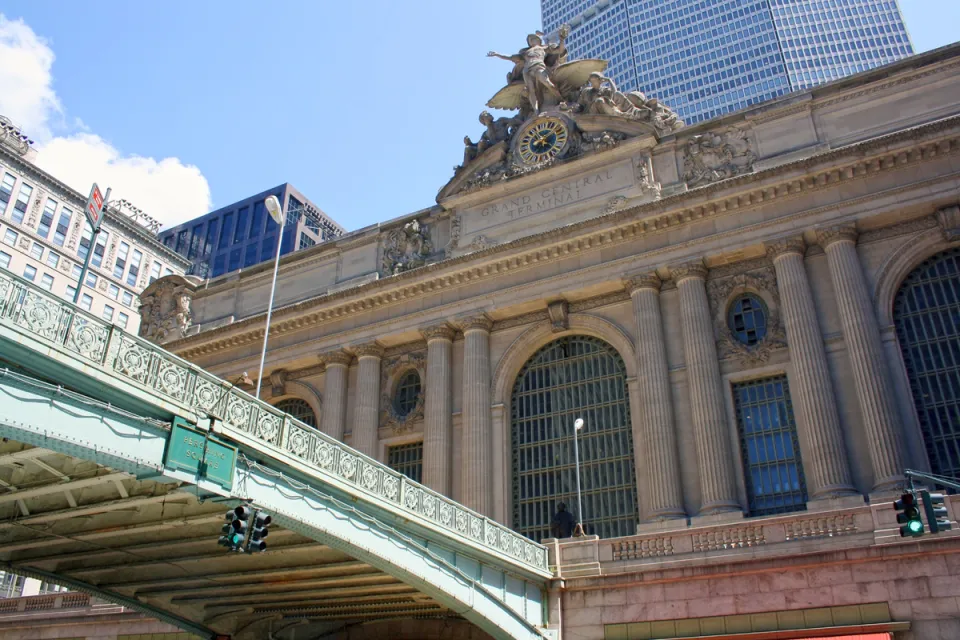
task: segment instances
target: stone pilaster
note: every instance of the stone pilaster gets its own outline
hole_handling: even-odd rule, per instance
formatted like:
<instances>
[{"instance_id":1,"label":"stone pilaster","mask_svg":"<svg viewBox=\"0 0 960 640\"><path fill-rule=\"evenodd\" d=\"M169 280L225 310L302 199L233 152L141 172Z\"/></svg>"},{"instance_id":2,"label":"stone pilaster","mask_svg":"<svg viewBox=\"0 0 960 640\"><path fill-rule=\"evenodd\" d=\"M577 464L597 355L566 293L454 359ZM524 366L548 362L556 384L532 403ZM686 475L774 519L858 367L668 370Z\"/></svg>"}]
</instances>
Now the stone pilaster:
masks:
<instances>
[{"instance_id":1,"label":"stone pilaster","mask_svg":"<svg viewBox=\"0 0 960 640\"><path fill-rule=\"evenodd\" d=\"M712 320L705 284L707 272L702 259L671 268L671 275L677 286L680 298L682 331L691 409L695 434L701 486L701 506L699 515L710 515L719 513L740 511L732 467L733 456L724 405L724 397Z\"/></svg>"},{"instance_id":2,"label":"stone pilaster","mask_svg":"<svg viewBox=\"0 0 960 640\"><path fill-rule=\"evenodd\" d=\"M853 225L841 225L818 231L818 241L826 253L839 310L844 337L851 364L874 474L874 491L881 492L903 485L903 456L900 429L889 374L884 359L878 324L856 248L857 233Z\"/></svg>"},{"instance_id":3,"label":"stone pilaster","mask_svg":"<svg viewBox=\"0 0 960 640\"><path fill-rule=\"evenodd\" d=\"M377 453L380 405L380 386L381 362L384 351L380 343L372 342L354 347L358 362L357 401L353 426L352 447L370 457L376 459Z\"/></svg>"},{"instance_id":4,"label":"stone pilaster","mask_svg":"<svg viewBox=\"0 0 960 640\"><path fill-rule=\"evenodd\" d=\"M323 397L324 403L321 422L321 430L326 434L339 441L343 441L345 428L347 404L348 380L348 370L352 356L339 349L321 354L320 359L325 366L324 393Z\"/></svg>"},{"instance_id":5,"label":"stone pilaster","mask_svg":"<svg viewBox=\"0 0 960 640\"><path fill-rule=\"evenodd\" d=\"M464 335L464 369L463 376L461 470L461 502L468 507L484 515L491 515L492 460L491 439L492 422L491 415L490 361L489 338L492 322L485 314L462 320L459 326Z\"/></svg>"},{"instance_id":6,"label":"stone pilaster","mask_svg":"<svg viewBox=\"0 0 960 640\"><path fill-rule=\"evenodd\" d=\"M659 297L661 280L655 273L632 277L624 283L632 298L637 333L638 383L641 431L634 434L635 451L641 452L644 482L638 489L648 520L661 520L685 517L683 503L673 411Z\"/></svg>"},{"instance_id":7,"label":"stone pilaster","mask_svg":"<svg viewBox=\"0 0 960 640\"><path fill-rule=\"evenodd\" d=\"M425 485L447 496L451 495L452 431L452 341L454 337L454 330L446 324L421 329L421 333L427 342L427 361L424 418L423 467L423 481Z\"/></svg>"},{"instance_id":8,"label":"stone pilaster","mask_svg":"<svg viewBox=\"0 0 960 640\"><path fill-rule=\"evenodd\" d=\"M804 467L810 471L808 479L812 499L823 499L855 494L830 375L822 336L818 322L812 293L804 266L805 243L801 237L792 237L767 244L767 252L775 268L792 367L791 384L791 400L797 411L798 434L803 442L809 459L804 459Z\"/></svg>"}]
</instances>

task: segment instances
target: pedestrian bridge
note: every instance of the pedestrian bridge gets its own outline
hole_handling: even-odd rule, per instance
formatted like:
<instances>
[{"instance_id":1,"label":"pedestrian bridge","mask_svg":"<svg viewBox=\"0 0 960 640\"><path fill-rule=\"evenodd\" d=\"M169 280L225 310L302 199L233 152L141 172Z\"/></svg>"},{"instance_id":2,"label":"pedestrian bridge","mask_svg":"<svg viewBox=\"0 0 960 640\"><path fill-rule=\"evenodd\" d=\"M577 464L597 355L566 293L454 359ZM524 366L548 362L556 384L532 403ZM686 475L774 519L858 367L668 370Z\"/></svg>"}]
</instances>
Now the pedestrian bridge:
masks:
<instances>
[{"instance_id":1,"label":"pedestrian bridge","mask_svg":"<svg viewBox=\"0 0 960 640\"><path fill-rule=\"evenodd\" d=\"M50 581L143 611L200 636L323 638L350 629L350 637L433 637L464 627L463 637L481 637L471 624L495 638L546 638L545 584L550 577L546 548L432 491L162 349L105 322L10 273L0 272L0 541L0 569ZM269 513L274 520L264 553L232 553L217 543L226 510L244 501Z\"/></svg>"}]
</instances>

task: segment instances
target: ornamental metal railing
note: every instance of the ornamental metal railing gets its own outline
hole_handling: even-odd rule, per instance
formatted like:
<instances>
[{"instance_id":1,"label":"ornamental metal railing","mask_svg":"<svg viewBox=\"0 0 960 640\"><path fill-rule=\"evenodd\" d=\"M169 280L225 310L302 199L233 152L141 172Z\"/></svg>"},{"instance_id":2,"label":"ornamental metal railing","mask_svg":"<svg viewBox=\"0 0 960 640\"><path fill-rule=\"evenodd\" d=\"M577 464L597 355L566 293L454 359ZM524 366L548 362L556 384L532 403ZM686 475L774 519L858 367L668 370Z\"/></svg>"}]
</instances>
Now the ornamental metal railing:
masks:
<instances>
[{"instance_id":1,"label":"ornamental metal railing","mask_svg":"<svg viewBox=\"0 0 960 640\"><path fill-rule=\"evenodd\" d=\"M412 521L433 526L543 574L548 572L547 548L411 480L402 474L372 459L190 363L141 338L134 336L13 274L0 269L0 323L12 325L36 338L55 344L83 361L145 391L194 411L220 416L226 426L243 433L247 438L280 450L308 466L320 477L344 483L361 494L391 503Z\"/></svg>"}]
</instances>

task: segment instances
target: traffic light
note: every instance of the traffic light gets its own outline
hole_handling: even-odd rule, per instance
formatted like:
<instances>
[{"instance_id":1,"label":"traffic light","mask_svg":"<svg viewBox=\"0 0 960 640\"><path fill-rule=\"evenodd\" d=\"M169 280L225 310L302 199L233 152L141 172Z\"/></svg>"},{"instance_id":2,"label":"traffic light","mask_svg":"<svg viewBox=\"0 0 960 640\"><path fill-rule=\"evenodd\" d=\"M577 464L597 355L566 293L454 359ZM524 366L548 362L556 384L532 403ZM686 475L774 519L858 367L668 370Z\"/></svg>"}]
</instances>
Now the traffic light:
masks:
<instances>
[{"instance_id":1,"label":"traffic light","mask_svg":"<svg viewBox=\"0 0 960 640\"><path fill-rule=\"evenodd\" d=\"M931 533L950 530L952 525L948 517L948 512L944 504L944 495L939 493L931 493L923 489L920 493L927 519L928 526Z\"/></svg>"},{"instance_id":2,"label":"traffic light","mask_svg":"<svg viewBox=\"0 0 960 640\"><path fill-rule=\"evenodd\" d=\"M243 551L243 547L247 532L248 522L251 516L251 510L248 506L242 505L228 511L225 515L226 522L222 527L222 534L218 541L219 544L228 548L233 551Z\"/></svg>"},{"instance_id":3,"label":"traffic light","mask_svg":"<svg viewBox=\"0 0 960 640\"><path fill-rule=\"evenodd\" d=\"M261 511L257 511L254 517L250 538L247 544L247 551L252 552L261 552L266 550L267 546L264 540L269 533L268 528L272 521L272 517Z\"/></svg>"},{"instance_id":4,"label":"traffic light","mask_svg":"<svg viewBox=\"0 0 960 640\"><path fill-rule=\"evenodd\" d=\"M924 535L924 527L917 502L916 496L912 491L901 495L900 499L894 502L894 508L898 511L897 516L897 521L901 526L899 530L901 538L906 536L918 537Z\"/></svg>"}]
</instances>

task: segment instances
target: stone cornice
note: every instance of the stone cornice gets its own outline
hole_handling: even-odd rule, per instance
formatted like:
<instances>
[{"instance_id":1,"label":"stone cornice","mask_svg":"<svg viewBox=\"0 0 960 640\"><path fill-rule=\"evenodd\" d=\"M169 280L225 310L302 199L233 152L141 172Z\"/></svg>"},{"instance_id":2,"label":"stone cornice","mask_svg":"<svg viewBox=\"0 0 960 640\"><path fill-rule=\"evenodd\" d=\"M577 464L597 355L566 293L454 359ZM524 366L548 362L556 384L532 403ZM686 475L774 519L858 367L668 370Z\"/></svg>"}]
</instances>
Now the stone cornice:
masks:
<instances>
[{"instance_id":1,"label":"stone cornice","mask_svg":"<svg viewBox=\"0 0 960 640\"><path fill-rule=\"evenodd\" d=\"M769 258L774 259L780 256L795 253L803 256L806 249L806 244L802 236L792 236L772 241L765 243L766 252Z\"/></svg>"},{"instance_id":2,"label":"stone cornice","mask_svg":"<svg viewBox=\"0 0 960 640\"><path fill-rule=\"evenodd\" d=\"M960 151L960 136L936 140L920 140L960 126L960 117L954 117L757 172L718 182L659 200L526 237L483 250L423 267L346 290L320 296L275 310L276 325L272 332L285 333L356 313L493 276L512 269L527 267L616 243L631 241L645 234L670 229L707 217L768 205L774 200L787 199L888 171L901 169L905 165ZM171 343L167 347L188 358L252 342L262 333L262 318L258 315L238 322ZM714 201L660 213L689 199L701 198L777 176L787 176L779 185L755 187L752 191L722 197ZM844 166L823 168L812 175L795 177L797 171L813 168L832 160L850 162ZM912 149L889 149L892 144L904 141L918 141ZM582 237L570 238L576 232L585 233ZM246 333L235 335L246 326L250 328ZM329 307L305 313L325 304Z\"/></svg>"},{"instance_id":3,"label":"stone cornice","mask_svg":"<svg viewBox=\"0 0 960 640\"><path fill-rule=\"evenodd\" d=\"M851 223L845 223L843 224L835 225L825 228L817 229L816 233L818 244L825 249L835 242L844 241L856 244L858 234L855 225Z\"/></svg>"}]
</instances>

